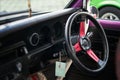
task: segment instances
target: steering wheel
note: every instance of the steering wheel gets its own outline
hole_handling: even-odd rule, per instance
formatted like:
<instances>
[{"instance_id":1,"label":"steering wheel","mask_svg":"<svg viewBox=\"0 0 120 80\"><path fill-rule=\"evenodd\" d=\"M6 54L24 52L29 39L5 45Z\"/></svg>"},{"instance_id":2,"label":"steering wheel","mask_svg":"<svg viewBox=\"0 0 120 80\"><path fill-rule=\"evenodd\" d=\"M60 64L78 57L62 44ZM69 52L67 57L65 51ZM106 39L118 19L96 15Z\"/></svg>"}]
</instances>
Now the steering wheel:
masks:
<instances>
[{"instance_id":1,"label":"steering wheel","mask_svg":"<svg viewBox=\"0 0 120 80\"><path fill-rule=\"evenodd\" d=\"M103 28L102 27L95 18L88 13L86 12L76 12L72 14L68 19L66 23L65 30L65 39L67 50L69 56L72 60L76 67L81 71L89 74L94 73L98 73L102 71L106 65L108 60L109 54L109 50L107 38ZM92 43L92 42L90 38L93 34L92 35L92 30L90 31L85 31L87 27L88 27L88 30L89 28L89 26L88 26L87 25L86 21L91 22L88 24L92 23L92 25L94 25L97 31L97 33L99 33L101 40L102 45L103 47L102 58L98 56L94 50L92 49L92 45L95 45L93 44ZM77 18L79 18L79 32L78 34L79 36L76 43L73 45L71 38L72 34L71 35L72 31L72 28L74 24L74 23ZM93 67L85 66L87 65L82 62L83 59L79 59L81 57L79 56L78 58L77 54L83 54L84 51L84 55L86 55L86 57L83 57L86 58L90 58L90 60L94 63L89 64L91 65L95 64L98 66L94 68ZM74 27L76 27L75 25Z\"/></svg>"}]
</instances>

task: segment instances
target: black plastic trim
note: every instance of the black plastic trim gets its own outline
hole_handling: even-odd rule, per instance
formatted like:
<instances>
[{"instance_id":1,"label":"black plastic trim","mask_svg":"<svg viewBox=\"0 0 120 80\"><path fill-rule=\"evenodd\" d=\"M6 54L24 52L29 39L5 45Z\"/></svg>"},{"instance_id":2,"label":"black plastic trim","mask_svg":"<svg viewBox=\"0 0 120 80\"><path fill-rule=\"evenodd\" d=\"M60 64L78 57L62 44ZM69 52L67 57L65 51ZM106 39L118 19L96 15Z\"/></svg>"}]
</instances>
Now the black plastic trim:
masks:
<instances>
[{"instance_id":1,"label":"black plastic trim","mask_svg":"<svg viewBox=\"0 0 120 80\"><path fill-rule=\"evenodd\" d=\"M58 17L72 13L76 11L76 9L70 8L68 9L66 9L54 12L48 13L41 15L39 15L25 19L13 22L6 24L0 26L0 38L1 38L11 33L21 30L36 24L44 21Z\"/></svg>"}]
</instances>

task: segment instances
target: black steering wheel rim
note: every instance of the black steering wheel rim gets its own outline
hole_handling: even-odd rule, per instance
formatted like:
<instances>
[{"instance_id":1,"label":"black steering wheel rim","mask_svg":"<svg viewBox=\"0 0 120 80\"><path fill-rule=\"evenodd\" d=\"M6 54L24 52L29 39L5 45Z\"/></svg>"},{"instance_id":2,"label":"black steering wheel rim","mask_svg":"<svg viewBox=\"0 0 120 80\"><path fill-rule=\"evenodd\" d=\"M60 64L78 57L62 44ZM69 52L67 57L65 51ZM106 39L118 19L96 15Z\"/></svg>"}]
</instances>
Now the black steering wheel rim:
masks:
<instances>
[{"instance_id":1,"label":"black steering wheel rim","mask_svg":"<svg viewBox=\"0 0 120 80\"><path fill-rule=\"evenodd\" d=\"M68 53L69 57L73 60L73 62L81 72L81 69L83 72L92 73L90 72L94 73L102 71L103 69L106 65L108 60L109 54L109 50L107 38L103 28L102 27L95 18L92 17L89 13L85 12L77 12L73 13L68 19L65 27L65 40ZM86 17L92 21L97 28L99 32L100 30L100 35L102 39L104 47L104 59L103 60L104 62L101 67L95 70L90 69L85 66L81 63L77 57L74 49L70 38L71 34L71 28L73 24L75 18L81 15L86 15Z\"/></svg>"}]
</instances>

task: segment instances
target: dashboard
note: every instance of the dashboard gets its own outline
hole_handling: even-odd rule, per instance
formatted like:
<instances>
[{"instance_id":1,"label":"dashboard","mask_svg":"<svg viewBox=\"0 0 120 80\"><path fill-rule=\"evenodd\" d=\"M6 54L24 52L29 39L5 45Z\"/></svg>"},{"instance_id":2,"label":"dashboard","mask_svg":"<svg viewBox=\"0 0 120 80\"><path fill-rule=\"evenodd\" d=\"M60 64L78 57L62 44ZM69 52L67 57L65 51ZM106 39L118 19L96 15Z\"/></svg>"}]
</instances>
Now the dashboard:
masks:
<instances>
[{"instance_id":1,"label":"dashboard","mask_svg":"<svg viewBox=\"0 0 120 80\"><path fill-rule=\"evenodd\" d=\"M5 80L7 79L5 78L9 78L8 80L12 77L12 78L24 76L31 72L35 71L36 70L30 71L30 70L34 69L35 66L36 68L36 64L41 64L43 63L42 61L43 59L46 60L54 58L58 56L57 52L61 50L58 50L62 48L58 48L64 46L60 46L55 49L54 47L54 50L48 50L57 45L63 44L64 36L64 30L65 24L69 15L75 11L74 9L66 9L66 10L54 12L55 13L49 13L41 15L39 15L29 18L17 21L16 21L3 25L0 26L0 79ZM44 59L44 58L40 57L45 54L42 53L44 53L48 54L48 57ZM40 65L38 66L41 67ZM46 51L47 50L47 53ZM54 53L56 54L53 54ZM45 66L45 63L44 64ZM15 75L16 74L18 75Z\"/></svg>"}]
</instances>

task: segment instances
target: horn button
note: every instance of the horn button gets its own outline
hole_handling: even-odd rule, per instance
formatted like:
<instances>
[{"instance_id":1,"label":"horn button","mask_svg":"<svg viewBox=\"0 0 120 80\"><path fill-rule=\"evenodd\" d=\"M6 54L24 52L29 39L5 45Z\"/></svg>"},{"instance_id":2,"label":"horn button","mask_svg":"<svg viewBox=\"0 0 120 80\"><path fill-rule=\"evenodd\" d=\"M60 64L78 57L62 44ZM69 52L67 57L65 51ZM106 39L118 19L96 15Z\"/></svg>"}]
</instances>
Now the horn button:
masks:
<instances>
[{"instance_id":1,"label":"horn button","mask_svg":"<svg viewBox=\"0 0 120 80\"><path fill-rule=\"evenodd\" d=\"M83 37L85 38L80 38L80 42L82 49L86 51L87 50L91 48L91 42L89 38L87 37Z\"/></svg>"}]
</instances>

